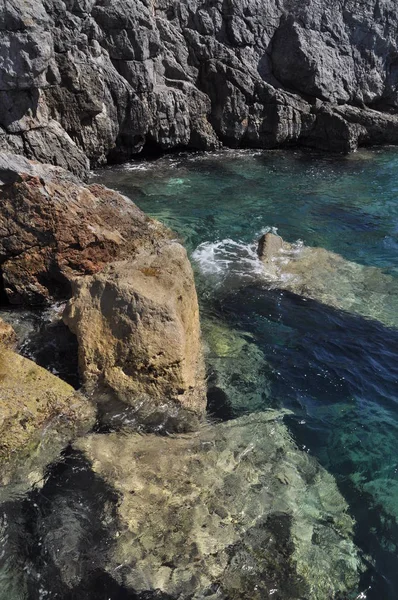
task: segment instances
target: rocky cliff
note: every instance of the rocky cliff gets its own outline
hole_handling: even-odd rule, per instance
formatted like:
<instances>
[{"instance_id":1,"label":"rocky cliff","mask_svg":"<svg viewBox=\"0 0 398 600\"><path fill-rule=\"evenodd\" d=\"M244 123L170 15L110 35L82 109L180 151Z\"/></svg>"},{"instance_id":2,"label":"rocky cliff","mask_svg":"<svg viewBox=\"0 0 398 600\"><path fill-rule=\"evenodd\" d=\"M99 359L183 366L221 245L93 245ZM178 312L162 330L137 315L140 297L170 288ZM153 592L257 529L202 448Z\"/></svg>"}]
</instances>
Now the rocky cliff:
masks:
<instances>
[{"instance_id":1,"label":"rocky cliff","mask_svg":"<svg viewBox=\"0 0 398 600\"><path fill-rule=\"evenodd\" d=\"M358 144L398 142L397 90L398 76L398 20L395 0L336 0L332 5L324 0L131 0L0 0L0 148L67 168L83 176L89 166L127 159L143 150L167 150L175 148L210 149L220 146L272 148L297 143L334 151L351 152Z\"/></svg>"}]
</instances>

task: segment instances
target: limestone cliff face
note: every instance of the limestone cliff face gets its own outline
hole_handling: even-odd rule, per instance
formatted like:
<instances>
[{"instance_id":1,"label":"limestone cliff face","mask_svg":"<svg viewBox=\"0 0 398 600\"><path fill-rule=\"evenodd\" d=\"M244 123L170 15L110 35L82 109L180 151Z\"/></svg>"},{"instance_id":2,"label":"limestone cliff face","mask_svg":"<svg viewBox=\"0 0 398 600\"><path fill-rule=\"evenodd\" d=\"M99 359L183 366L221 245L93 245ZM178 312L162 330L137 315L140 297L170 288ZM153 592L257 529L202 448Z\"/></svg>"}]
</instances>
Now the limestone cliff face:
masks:
<instances>
[{"instance_id":1,"label":"limestone cliff face","mask_svg":"<svg viewBox=\"0 0 398 600\"><path fill-rule=\"evenodd\" d=\"M347 0L342 2L274 0L127 0L0 0L0 148L68 168L82 176L91 165L128 158L146 148L164 150L175 148L211 149L221 145L268 148L297 143L335 151L351 151L359 144L398 142L397 92L398 76L397 39L398 21L394 0Z\"/></svg>"}]
</instances>

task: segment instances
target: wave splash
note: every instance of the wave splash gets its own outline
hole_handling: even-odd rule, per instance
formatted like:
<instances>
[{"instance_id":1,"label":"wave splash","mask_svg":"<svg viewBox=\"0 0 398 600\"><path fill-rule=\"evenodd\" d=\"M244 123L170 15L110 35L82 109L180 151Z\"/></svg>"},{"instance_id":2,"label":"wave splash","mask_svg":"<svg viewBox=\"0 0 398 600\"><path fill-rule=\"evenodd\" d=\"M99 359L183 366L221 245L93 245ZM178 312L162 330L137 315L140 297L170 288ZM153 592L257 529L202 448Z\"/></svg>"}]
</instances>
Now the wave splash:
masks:
<instances>
[{"instance_id":1,"label":"wave splash","mask_svg":"<svg viewBox=\"0 0 398 600\"><path fill-rule=\"evenodd\" d=\"M267 268L265 264L260 260L257 253L258 241L261 235L270 232L277 235L277 227L268 227L261 230L253 242L248 243L228 238L212 242L204 242L199 245L192 254L192 259L197 266L201 274L211 279L211 283L218 287L226 285L232 286L241 283L261 279L271 284L283 280L286 276L281 273L280 266L290 260L293 254L298 254L304 245L300 240L293 244L290 253L282 252L271 268Z\"/></svg>"}]
</instances>

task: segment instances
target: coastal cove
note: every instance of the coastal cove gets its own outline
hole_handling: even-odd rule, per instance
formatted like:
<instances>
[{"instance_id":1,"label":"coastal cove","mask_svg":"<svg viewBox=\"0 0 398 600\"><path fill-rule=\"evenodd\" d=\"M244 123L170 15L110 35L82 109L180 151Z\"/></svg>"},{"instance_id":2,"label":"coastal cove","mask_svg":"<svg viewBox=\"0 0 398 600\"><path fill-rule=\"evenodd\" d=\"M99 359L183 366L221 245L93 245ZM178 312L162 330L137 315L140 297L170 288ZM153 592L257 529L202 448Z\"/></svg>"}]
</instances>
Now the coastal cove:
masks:
<instances>
[{"instance_id":1,"label":"coastal cove","mask_svg":"<svg viewBox=\"0 0 398 600\"><path fill-rule=\"evenodd\" d=\"M261 267L256 255L256 239L268 228L275 228L289 243L301 240L306 245L326 248L357 264L375 268L395 282L398 275L398 215L396 174L398 153L393 147L361 151L347 157L327 156L304 152L261 152L239 151L192 155L172 155L153 162L141 162L97 172L95 179L128 195L147 213L168 225L182 238L191 256L196 274L204 337L208 347L208 365L215 379L213 399L216 418L228 419L268 408L287 408L293 412L285 419L299 447L313 456L334 476L356 522L355 539L368 567L357 593L368 599L396 599L397 593L398 498L396 448L398 425L397 330L379 322L280 290L277 286L261 283ZM248 345L243 354L239 345L228 352L230 380L217 380L217 359L211 336L213 322L241 335ZM253 363L249 351L254 346L267 367L249 375L248 370ZM394 315L398 313L398 297L392 294L384 303ZM217 389L235 392L234 401L221 403ZM364 288L362 299L365 303L370 291Z\"/></svg>"},{"instance_id":2,"label":"coastal cove","mask_svg":"<svg viewBox=\"0 0 398 600\"><path fill-rule=\"evenodd\" d=\"M0 600L398 600L398 0L137 0L0 0Z\"/></svg>"},{"instance_id":3,"label":"coastal cove","mask_svg":"<svg viewBox=\"0 0 398 600\"><path fill-rule=\"evenodd\" d=\"M29 173L6 189L8 203L24 194L27 215L34 204L35 170L39 171L38 203L43 189L52 191L56 218L47 221L61 240L55 245L62 277L51 271L15 270L11 258L2 271L10 298L40 294L41 308L3 306L0 318L14 327L22 360L29 372L29 358L66 382L69 396L83 384L81 402L88 398L97 409L95 419L90 408L81 431L44 455L44 476L27 464L29 486L3 488L0 507L0 600L359 600L396 600L398 592L398 495L396 449L398 429L398 258L397 148L364 149L348 156L302 151L229 150L206 153L176 153L91 172L91 186L85 186L66 173L22 161ZM257 240L268 232L282 236L281 250L260 261ZM206 366L207 412L201 420L205 400L196 295L187 255L179 242L186 248L194 272ZM145 371L133 368L149 347L155 361ZM187 373L179 365L171 379L169 364L181 365L179 346L193 364ZM66 218L79 236L79 246L56 223ZM73 293L67 309L57 295L72 280ZM87 275L94 259L103 261L100 271ZM196 411L193 421L176 407L185 402L186 414ZM133 405L144 391L149 401ZM131 361L127 339L137 353ZM18 239L25 243L23 221ZM108 397L106 390L112 386L117 395ZM135 324L145 323L142 337Z\"/></svg>"}]
</instances>

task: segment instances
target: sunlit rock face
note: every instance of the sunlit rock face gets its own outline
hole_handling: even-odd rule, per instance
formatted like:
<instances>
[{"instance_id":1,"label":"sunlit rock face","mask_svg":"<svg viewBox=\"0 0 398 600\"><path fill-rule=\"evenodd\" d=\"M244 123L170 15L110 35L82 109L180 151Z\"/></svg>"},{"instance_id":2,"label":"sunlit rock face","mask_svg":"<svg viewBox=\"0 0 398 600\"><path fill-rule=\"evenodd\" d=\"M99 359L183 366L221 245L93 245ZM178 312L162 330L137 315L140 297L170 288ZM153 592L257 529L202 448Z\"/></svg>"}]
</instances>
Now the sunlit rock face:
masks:
<instances>
[{"instance_id":1,"label":"sunlit rock face","mask_svg":"<svg viewBox=\"0 0 398 600\"><path fill-rule=\"evenodd\" d=\"M173 413L174 427L178 427L180 408L192 422L185 427L194 428L206 409L205 375L197 296L192 269L186 252L171 230L146 215L131 201L117 192L96 184L86 186L70 173L61 168L37 163L16 155L0 153L0 191L3 199L0 208L0 262L3 296L12 304L47 305L57 300L70 300L63 319L77 338L79 346L79 371L87 390L98 399L99 395L112 396L136 409L138 422L150 420L153 426L164 420L165 413Z\"/></svg>"},{"instance_id":2,"label":"sunlit rock face","mask_svg":"<svg viewBox=\"0 0 398 600\"><path fill-rule=\"evenodd\" d=\"M95 395L108 393L134 408L140 422L162 423L165 410L174 418L176 428L179 420L186 422L186 426L195 427L198 419L204 414L206 403L205 376L197 297L192 270L185 250L179 243L172 242L161 245L155 250L138 253L134 260L113 263L99 274L76 281L71 299L65 312L64 320L78 339L80 370L86 389Z\"/></svg>"},{"instance_id":3,"label":"sunlit rock face","mask_svg":"<svg viewBox=\"0 0 398 600\"><path fill-rule=\"evenodd\" d=\"M0 317L0 347L4 347L10 349L16 348L17 340L17 335L14 329L10 324L6 322Z\"/></svg>"},{"instance_id":4,"label":"sunlit rock face","mask_svg":"<svg viewBox=\"0 0 398 600\"><path fill-rule=\"evenodd\" d=\"M353 1L331 7L321 0L302 3L289 0L228 0L177 2L173 0L102 1L9 0L0 7L0 106L0 148L65 167L80 175L87 173L88 166L126 159L144 150L166 150L174 148L213 149L221 145L269 148L297 143L342 152L354 150L361 143L395 143L398 139L398 121L396 115L398 70L396 61L398 25L395 2L372 0L359 4Z\"/></svg>"},{"instance_id":5,"label":"sunlit rock face","mask_svg":"<svg viewBox=\"0 0 398 600\"><path fill-rule=\"evenodd\" d=\"M158 589L179 598L262 598L271 593L280 600L305 598L325 600L354 589L358 581L360 563L352 538L353 521L347 512L347 506L332 477L311 457L297 448L291 439L279 413L268 411L221 424L203 427L198 433L182 436L163 437L120 434L91 435L77 443L97 473L119 493L120 502L117 508L118 528L107 567L108 572L129 589L139 591Z\"/></svg>"},{"instance_id":6,"label":"sunlit rock face","mask_svg":"<svg viewBox=\"0 0 398 600\"><path fill-rule=\"evenodd\" d=\"M260 240L258 252L265 268L264 275L274 287L287 290L304 297L312 298L336 308L355 313L368 318L376 319L388 326L398 326L398 317L393 299L398 296L398 284L396 279L383 273L380 269L361 265L347 260L337 254L322 248L307 247L299 244L291 245L275 234L267 233Z\"/></svg>"}]
</instances>

